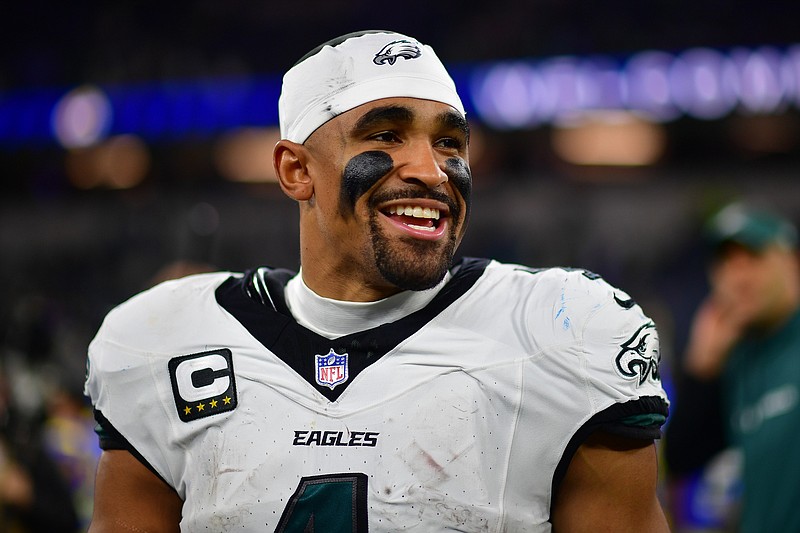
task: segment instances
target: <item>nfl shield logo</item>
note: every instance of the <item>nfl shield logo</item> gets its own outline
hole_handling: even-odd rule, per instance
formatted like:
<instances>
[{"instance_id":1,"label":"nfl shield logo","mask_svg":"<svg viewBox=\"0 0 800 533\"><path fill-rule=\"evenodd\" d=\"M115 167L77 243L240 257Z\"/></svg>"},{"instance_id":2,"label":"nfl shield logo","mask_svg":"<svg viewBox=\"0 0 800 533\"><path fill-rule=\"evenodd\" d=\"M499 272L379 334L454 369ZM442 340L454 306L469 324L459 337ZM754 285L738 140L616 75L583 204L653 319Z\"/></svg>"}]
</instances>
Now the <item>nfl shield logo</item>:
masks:
<instances>
[{"instance_id":1,"label":"nfl shield logo","mask_svg":"<svg viewBox=\"0 0 800 533\"><path fill-rule=\"evenodd\" d=\"M317 384L328 387L333 390L335 386L348 380L349 376L348 367L348 354L346 353L341 355L337 354L331 348L327 355L315 355L316 367L316 380Z\"/></svg>"}]
</instances>

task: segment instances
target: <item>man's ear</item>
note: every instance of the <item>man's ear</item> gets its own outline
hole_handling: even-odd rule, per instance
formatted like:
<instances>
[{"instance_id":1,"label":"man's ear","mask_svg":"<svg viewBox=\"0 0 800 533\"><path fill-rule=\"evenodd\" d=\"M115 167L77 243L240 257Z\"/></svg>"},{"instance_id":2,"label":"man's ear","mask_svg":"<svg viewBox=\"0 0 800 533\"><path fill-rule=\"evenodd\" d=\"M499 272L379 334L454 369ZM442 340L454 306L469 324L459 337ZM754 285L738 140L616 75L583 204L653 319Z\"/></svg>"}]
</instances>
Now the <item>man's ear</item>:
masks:
<instances>
[{"instance_id":1,"label":"man's ear","mask_svg":"<svg viewBox=\"0 0 800 533\"><path fill-rule=\"evenodd\" d=\"M314 194L313 182L308 172L308 152L305 146L286 140L280 140L276 145L273 152L273 163L281 188L288 196L297 201L308 201Z\"/></svg>"}]
</instances>

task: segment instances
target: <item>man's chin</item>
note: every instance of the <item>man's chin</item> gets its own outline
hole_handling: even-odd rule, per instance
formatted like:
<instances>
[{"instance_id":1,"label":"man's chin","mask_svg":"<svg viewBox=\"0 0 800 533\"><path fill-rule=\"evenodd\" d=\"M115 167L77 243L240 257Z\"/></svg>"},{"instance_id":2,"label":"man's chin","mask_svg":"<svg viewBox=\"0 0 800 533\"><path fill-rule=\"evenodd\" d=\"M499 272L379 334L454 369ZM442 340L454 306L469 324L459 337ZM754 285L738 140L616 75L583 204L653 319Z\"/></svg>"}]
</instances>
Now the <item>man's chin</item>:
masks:
<instances>
[{"instance_id":1,"label":"man's chin","mask_svg":"<svg viewBox=\"0 0 800 533\"><path fill-rule=\"evenodd\" d=\"M447 269L443 270L430 275L420 275L420 271L400 271L396 269L389 270L385 269L380 269L384 279L399 289L406 291L423 291L435 287L443 279Z\"/></svg>"},{"instance_id":2,"label":"man's chin","mask_svg":"<svg viewBox=\"0 0 800 533\"><path fill-rule=\"evenodd\" d=\"M417 291L426 290L434 287L442 281L451 265L453 254L453 246L447 245L443 251L439 246L432 250L430 246L414 246L412 250L406 250L400 251L381 246L375 248L375 257L378 270L385 280L400 289Z\"/></svg>"},{"instance_id":3,"label":"man's chin","mask_svg":"<svg viewBox=\"0 0 800 533\"><path fill-rule=\"evenodd\" d=\"M399 272L396 270L388 270L380 269L384 279L393 285L402 290L421 291L433 288L443 279L447 269L428 276L421 276L419 272Z\"/></svg>"}]
</instances>

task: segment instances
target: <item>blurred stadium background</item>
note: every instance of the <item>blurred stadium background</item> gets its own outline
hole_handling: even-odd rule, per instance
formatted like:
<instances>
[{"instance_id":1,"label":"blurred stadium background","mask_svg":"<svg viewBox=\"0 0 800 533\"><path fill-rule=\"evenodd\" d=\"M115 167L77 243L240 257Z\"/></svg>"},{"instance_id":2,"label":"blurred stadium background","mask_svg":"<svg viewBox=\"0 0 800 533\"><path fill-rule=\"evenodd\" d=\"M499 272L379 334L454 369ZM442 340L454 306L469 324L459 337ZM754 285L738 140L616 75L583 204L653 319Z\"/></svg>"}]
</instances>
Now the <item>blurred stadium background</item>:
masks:
<instances>
[{"instance_id":1,"label":"blurred stadium background","mask_svg":"<svg viewBox=\"0 0 800 533\"><path fill-rule=\"evenodd\" d=\"M470 230L460 252L537 265L585 266L628 290L656 320L660 329L667 384L681 350L692 311L704 289L702 223L708 214L732 199L767 205L800 222L800 5L795 1L656 0L652 2L548 0L451 3L338 1L276 2L199 0L195 2L85 1L59 3L34 0L6 5L0 12L4 44L0 53L0 322L2 326L2 373L11 383L10 402L23 418L47 417L53 391L81 394L85 347L108 309L159 279L190 270L210 268L240 270L260 264L298 268L296 208L277 188L271 168L271 147L277 139L277 100L281 73L319 42L362 28L389 28L412 35L433 46L452 70L467 107L473 130L472 156L476 195ZM713 526L715 517L700 510L693 527Z\"/></svg>"}]
</instances>

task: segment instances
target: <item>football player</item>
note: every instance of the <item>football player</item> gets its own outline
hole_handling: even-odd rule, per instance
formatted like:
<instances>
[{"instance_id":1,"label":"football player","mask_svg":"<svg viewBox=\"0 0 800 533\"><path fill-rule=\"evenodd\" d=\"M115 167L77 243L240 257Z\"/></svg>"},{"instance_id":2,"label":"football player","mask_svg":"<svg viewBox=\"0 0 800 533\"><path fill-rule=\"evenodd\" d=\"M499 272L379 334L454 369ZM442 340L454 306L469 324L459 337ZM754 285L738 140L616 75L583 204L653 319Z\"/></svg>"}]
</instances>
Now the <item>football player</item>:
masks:
<instances>
[{"instance_id":1,"label":"football player","mask_svg":"<svg viewBox=\"0 0 800 533\"><path fill-rule=\"evenodd\" d=\"M540 269L482 259L452 260L466 228L472 200L472 177L468 161L469 127L454 83L432 49L410 37L386 30L344 35L313 50L285 74L279 105L281 138L273 157L283 191L299 205L301 267L298 273L263 267L246 272L200 274L158 285L111 311L90 347L87 390L96 411L104 451L98 470L93 531L279 531L283 532L450 531L668 531L656 493L657 471L655 441L667 414L667 399L660 383L658 341L655 325L629 296L586 270Z\"/></svg>"}]
</instances>

